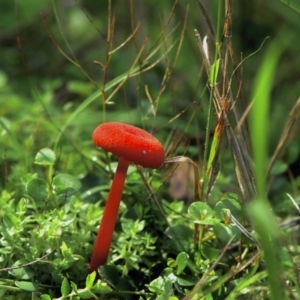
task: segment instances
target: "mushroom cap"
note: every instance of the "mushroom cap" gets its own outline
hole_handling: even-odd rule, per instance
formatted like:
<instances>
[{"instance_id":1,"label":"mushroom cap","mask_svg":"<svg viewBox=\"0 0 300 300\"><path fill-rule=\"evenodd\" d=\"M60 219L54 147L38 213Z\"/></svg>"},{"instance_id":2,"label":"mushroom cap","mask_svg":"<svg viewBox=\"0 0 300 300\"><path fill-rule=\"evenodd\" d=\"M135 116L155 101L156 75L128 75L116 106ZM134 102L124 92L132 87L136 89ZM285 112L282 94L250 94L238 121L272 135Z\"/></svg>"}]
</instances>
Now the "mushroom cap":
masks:
<instances>
[{"instance_id":1,"label":"mushroom cap","mask_svg":"<svg viewBox=\"0 0 300 300\"><path fill-rule=\"evenodd\" d=\"M92 137L94 144L98 147L102 148L107 151L130 162L149 168L158 168L163 164L165 157L164 149L161 143L149 133L144 130L128 124L117 122L107 122L98 126L93 132Z\"/></svg>"}]
</instances>

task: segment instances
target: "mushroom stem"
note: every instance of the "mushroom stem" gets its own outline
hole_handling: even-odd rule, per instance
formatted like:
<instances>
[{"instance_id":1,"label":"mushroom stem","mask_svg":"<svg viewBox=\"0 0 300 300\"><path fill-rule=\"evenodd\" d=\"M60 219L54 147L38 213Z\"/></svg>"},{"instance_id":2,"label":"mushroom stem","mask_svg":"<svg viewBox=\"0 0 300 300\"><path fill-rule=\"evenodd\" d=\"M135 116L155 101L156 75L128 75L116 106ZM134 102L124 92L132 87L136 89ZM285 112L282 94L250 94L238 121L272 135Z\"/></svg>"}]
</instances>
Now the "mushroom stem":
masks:
<instances>
[{"instance_id":1,"label":"mushroom stem","mask_svg":"<svg viewBox=\"0 0 300 300\"><path fill-rule=\"evenodd\" d=\"M119 160L116 172L114 176L112 184L104 211L103 215L94 246L90 264L90 272L97 271L98 267L106 263L111 243L118 212L123 190L127 172L130 162L120 157Z\"/></svg>"}]
</instances>

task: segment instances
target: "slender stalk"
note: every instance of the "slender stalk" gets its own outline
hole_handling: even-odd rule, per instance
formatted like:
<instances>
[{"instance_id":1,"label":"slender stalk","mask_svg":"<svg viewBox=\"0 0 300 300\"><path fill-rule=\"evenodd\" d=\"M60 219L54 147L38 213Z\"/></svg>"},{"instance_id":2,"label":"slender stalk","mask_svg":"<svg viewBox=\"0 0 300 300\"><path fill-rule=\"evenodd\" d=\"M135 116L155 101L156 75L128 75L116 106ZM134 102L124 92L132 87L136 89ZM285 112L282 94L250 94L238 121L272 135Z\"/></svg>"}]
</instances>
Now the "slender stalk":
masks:
<instances>
[{"instance_id":1,"label":"slender stalk","mask_svg":"<svg viewBox=\"0 0 300 300\"><path fill-rule=\"evenodd\" d=\"M90 264L90 272L97 271L98 267L106 263L111 243L116 221L118 214L119 207L121 199L129 163L128 161L122 158L119 158L119 162L117 168L108 197L99 229L94 246L94 247Z\"/></svg>"}]
</instances>

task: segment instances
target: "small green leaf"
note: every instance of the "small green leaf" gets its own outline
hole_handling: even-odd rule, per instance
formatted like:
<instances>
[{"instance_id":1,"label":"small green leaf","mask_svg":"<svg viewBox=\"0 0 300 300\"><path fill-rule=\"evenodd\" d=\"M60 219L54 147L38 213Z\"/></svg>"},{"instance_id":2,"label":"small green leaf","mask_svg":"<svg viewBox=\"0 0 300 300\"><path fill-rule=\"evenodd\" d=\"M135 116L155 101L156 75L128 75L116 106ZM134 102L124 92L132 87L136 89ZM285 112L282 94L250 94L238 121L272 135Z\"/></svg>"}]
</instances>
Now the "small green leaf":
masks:
<instances>
[{"instance_id":1,"label":"small green leaf","mask_svg":"<svg viewBox=\"0 0 300 300\"><path fill-rule=\"evenodd\" d=\"M22 280L30 280L34 278L35 274L35 273L31 267L29 266L23 266L25 267L16 268L9 271L9 272L15 279ZM28 263L28 261L24 259L20 259L13 264L13 268L14 267Z\"/></svg>"},{"instance_id":2,"label":"small green leaf","mask_svg":"<svg viewBox=\"0 0 300 300\"><path fill-rule=\"evenodd\" d=\"M176 265L176 261L172 258L168 258L167 261L167 265L171 268L175 268L177 264Z\"/></svg>"},{"instance_id":3,"label":"small green leaf","mask_svg":"<svg viewBox=\"0 0 300 300\"><path fill-rule=\"evenodd\" d=\"M26 208L27 200L25 198L21 198L18 203L16 209L16 211L19 216L22 215L26 212L26 210L27 206Z\"/></svg>"},{"instance_id":4,"label":"small green leaf","mask_svg":"<svg viewBox=\"0 0 300 300\"><path fill-rule=\"evenodd\" d=\"M3 136L7 134L8 132L9 134L9 130L11 126L11 122L7 119L3 117L0 117L0 124L2 128L2 130L0 130L0 136Z\"/></svg>"},{"instance_id":5,"label":"small green leaf","mask_svg":"<svg viewBox=\"0 0 300 300\"><path fill-rule=\"evenodd\" d=\"M27 183L26 190L27 194L35 200L38 201L44 201L47 199L48 193L48 188L46 182L43 180L38 178L34 178Z\"/></svg>"},{"instance_id":6,"label":"small green leaf","mask_svg":"<svg viewBox=\"0 0 300 300\"><path fill-rule=\"evenodd\" d=\"M214 213L210 206L206 203L202 202L194 202L189 206L188 211L189 216L194 220L198 220L207 218L208 217L212 217Z\"/></svg>"},{"instance_id":7,"label":"small green leaf","mask_svg":"<svg viewBox=\"0 0 300 300\"><path fill-rule=\"evenodd\" d=\"M3 216L3 222L6 227L11 228L13 227L17 227L20 222L20 221L16 215L14 213L11 212L7 213L7 214Z\"/></svg>"},{"instance_id":8,"label":"small green leaf","mask_svg":"<svg viewBox=\"0 0 300 300\"><path fill-rule=\"evenodd\" d=\"M94 299L93 297L95 296L94 293L93 293L90 291L86 289L79 289L77 292L77 293L80 297L80 299Z\"/></svg>"},{"instance_id":9,"label":"small green leaf","mask_svg":"<svg viewBox=\"0 0 300 300\"><path fill-rule=\"evenodd\" d=\"M182 273L182 272L185 268L187 266L189 257L187 253L183 252L179 253L176 259L177 267L177 269L176 274L178 275Z\"/></svg>"},{"instance_id":10,"label":"small green leaf","mask_svg":"<svg viewBox=\"0 0 300 300\"><path fill-rule=\"evenodd\" d=\"M235 242L240 238L241 234L241 232L238 227L234 224L224 225L226 224L221 223L214 225L213 229L216 236L216 237L225 243L229 242L232 238L232 241L230 242Z\"/></svg>"},{"instance_id":11,"label":"small green leaf","mask_svg":"<svg viewBox=\"0 0 300 300\"><path fill-rule=\"evenodd\" d=\"M189 206L188 211L189 216L193 219L195 223L209 225L214 225L214 224L219 222L220 221L214 218L214 213L213 211L207 203L201 202L194 202Z\"/></svg>"},{"instance_id":12,"label":"small green leaf","mask_svg":"<svg viewBox=\"0 0 300 300\"><path fill-rule=\"evenodd\" d=\"M212 294L207 294L201 299L204 300L213 300L213 298Z\"/></svg>"},{"instance_id":13,"label":"small green leaf","mask_svg":"<svg viewBox=\"0 0 300 300\"><path fill-rule=\"evenodd\" d=\"M40 150L36 155L34 163L36 164L43 165L52 165L54 164L56 160L56 156L53 150L52 150L48 148L44 148Z\"/></svg>"},{"instance_id":14,"label":"small green leaf","mask_svg":"<svg viewBox=\"0 0 300 300\"><path fill-rule=\"evenodd\" d=\"M184 286L193 286L197 283L199 279L198 278L194 276L188 275L189 276L179 277L178 276L177 281L179 285Z\"/></svg>"},{"instance_id":15,"label":"small green leaf","mask_svg":"<svg viewBox=\"0 0 300 300\"><path fill-rule=\"evenodd\" d=\"M171 243L170 247L178 250L179 251L184 251L188 252L189 251L193 236L193 231L188 226L181 224L177 224L173 226L168 228L167 227L166 233L171 239Z\"/></svg>"},{"instance_id":16,"label":"small green leaf","mask_svg":"<svg viewBox=\"0 0 300 300\"><path fill-rule=\"evenodd\" d=\"M93 272L87 276L86 281L86 288L91 289L94 283L96 277L96 273L95 271Z\"/></svg>"},{"instance_id":17,"label":"small green leaf","mask_svg":"<svg viewBox=\"0 0 300 300\"><path fill-rule=\"evenodd\" d=\"M131 236L136 234L142 231L144 231L143 230L145 226L145 222L144 220L140 221L134 221L129 219L123 218L121 222L122 229L124 232L125 233Z\"/></svg>"},{"instance_id":18,"label":"small green leaf","mask_svg":"<svg viewBox=\"0 0 300 300\"><path fill-rule=\"evenodd\" d=\"M78 289L76 284L72 281L70 283L72 290L72 291L77 292Z\"/></svg>"},{"instance_id":19,"label":"small green leaf","mask_svg":"<svg viewBox=\"0 0 300 300\"><path fill-rule=\"evenodd\" d=\"M26 291L33 292L38 290L38 285L34 283L30 282L22 281L15 281L15 285L21 289Z\"/></svg>"},{"instance_id":20,"label":"small green leaf","mask_svg":"<svg viewBox=\"0 0 300 300\"><path fill-rule=\"evenodd\" d=\"M45 294L44 294L40 296L40 299L43 300L51 300L51 297L49 295Z\"/></svg>"},{"instance_id":21,"label":"small green leaf","mask_svg":"<svg viewBox=\"0 0 300 300\"><path fill-rule=\"evenodd\" d=\"M233 199L224 199L224 200L217 202L215 206L215 213L216 217L220 219L220 220L224 220L224 215L222 211L225 209L226 209L230 210L231 214L238 220L241 220L243 215L240 203L237 200Z\"/></svg>"},{"instance_id":22,"label":"small green leaf","mask_svg":"<svg viewBox=\"0 0 300 300\"><path fill-rule=\"evenodd\" d=\"M107 282L111 285L111 286L116 287L120 281L120 276L118 270L115 266L109 265L103 265L105 266L101 266L98 271L99 271L100 276Z\"/></svg>"},{"instance_id":23,"label":"small green leaf","mask_svg":"<svg viewBox=\"0 0 300 300\"><path fill-rule=\"evenodd\" d=\"M201 246L201 253L203 256L211 261L216 261L220 254L218 249L212 244L207 242L208 243L202 243Z\"/></svg>"},{"instance_id":24,"label":"small green leaf","mask_svg":"<svg viewBox=\"0 0 300 300\"><path fill-rule=\"evenodd\" d=\"M270 175L275 176L279 175L287 171L289 167L289 165L285 162L281 160L276 160L271 170Z\"/></svg>"},{"instance_id":25,"label":"small green leaf","mask_svg":"<svg viewBox=\"0 0 300 300\"><path fill-rule=\"evenodd\" d=\"M209 79L209 83L211 86L215 86L216 84L218 73L220 63L220 59L217 59L212 65L210 70Z\"/></svg>"},{"instance_id":26,"label":"small green leaf","mask_svg":"<svg viewBox=\"0 0 300 300\"><path fill-rule=\"evenodd\" d=\"M172 283L170 280L166 279L165 282L164 286L164 290L167 295L171 294L173 292Z\"/></svg>"},{"instance_id":27,"label":"small green leaf","mask_svg":"<svg viewBox=\"0 0 300 300\"><path fill-rule=\"evenodd\" d=\"M72 250L69 248L68 247L65 242L62 242L61 249L62 254L65 259L69 261L74 261Z\"/></svg>"},{"instance_id":28,"label":"small green leaf","mask_svg":"<svg viewBox=\"0 0 300 300\"><path fill-rule=\"evenodd\" d=\"M75 177L71 175L61 173L54 177L53 182L53 189L55 193L59 195L70 196L78 192L81 187L81 182Z\"/></svg>"},{"instance_id":29,"label":"small green leaf","mask_svg":"<svg viewBox=\"0 0 300 300\"><path fill-rule=\"evenodd\" d=\"M147 283L146 285L149 290L154 293L158 293L159 294L164 293L164 289L165 281L161 276L157 278L152 281L149 285Z\"/></svg>"},{"instance_id":30,"label":"small green leaf","mask_svg":"<svg viewBox=\"0 0 300 300\"><path fill-rule=\"evenodd\" d=\"M64 254L64 253L69 251L69 249L64 241L63 240L61 247L60 246L63 256Z\"/></svg>"},{"instance_id":31,"label":"small green leaf","mask_svg":"<svg viewBox=\"0 0 300 300\"><path fill-rule=\"evenodd\" d=\"M101 282L99 279L94 286L93 285L92 291L98 294L101 293L99 294L104 294L112 292L112 288L106 283L105 282Z\"/></svg>"},{"instance_id":32,"label":"small green leaf","mask_svg":"<svg viewBox=\"0 0 300 300\"><path fill-rule=\"evenodd\" d=\"M175 283L177 281L177 277L174 273L174 272L173 268L165 268L161 274L161 275L163 278L167 278L169 280L173 283Z\"/></svg>"},{"instance_id":33,"label":"small green leaf","mask_svg":"<svg viewBox=\"0 0 300 300\"><path fill-rule=\"evenodd\" d=\"M70 292L70 289L71 291L70 285L67 279L65 278L64 278L62 283L61 286L61 292L62 296L66 297Z\"/></svg>"}]
</instances>

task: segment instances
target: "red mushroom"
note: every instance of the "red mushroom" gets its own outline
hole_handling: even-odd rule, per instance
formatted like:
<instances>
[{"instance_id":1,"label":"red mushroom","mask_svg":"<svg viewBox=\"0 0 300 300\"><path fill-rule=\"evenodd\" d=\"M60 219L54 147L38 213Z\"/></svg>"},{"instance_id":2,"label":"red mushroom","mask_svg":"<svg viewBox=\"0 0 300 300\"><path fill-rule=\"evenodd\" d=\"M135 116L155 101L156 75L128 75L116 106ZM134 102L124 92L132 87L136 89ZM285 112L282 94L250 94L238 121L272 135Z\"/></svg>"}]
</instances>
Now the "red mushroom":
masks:
<instances>
[{"instance_id":1,"label":"red mushroom","mask_svg":"<svg viewBox=\"0 0 300 300\"><path fill-rule=\"evenodd\" d=\"M118 212L127 171L129 164L134 163L149 168L158 168L163 164L165 157L164 149L161 143L149 133L139 128L127 124L116 122L108 122L100 125L95 129L92 136L94 144L98 147L103 148L104 150L112 153L119 157L119 161L109 194L98 233L95 242L90 265L90 272L96 271L98 267L106 263L111 243Z\"/></svg>"}]
</instances>

